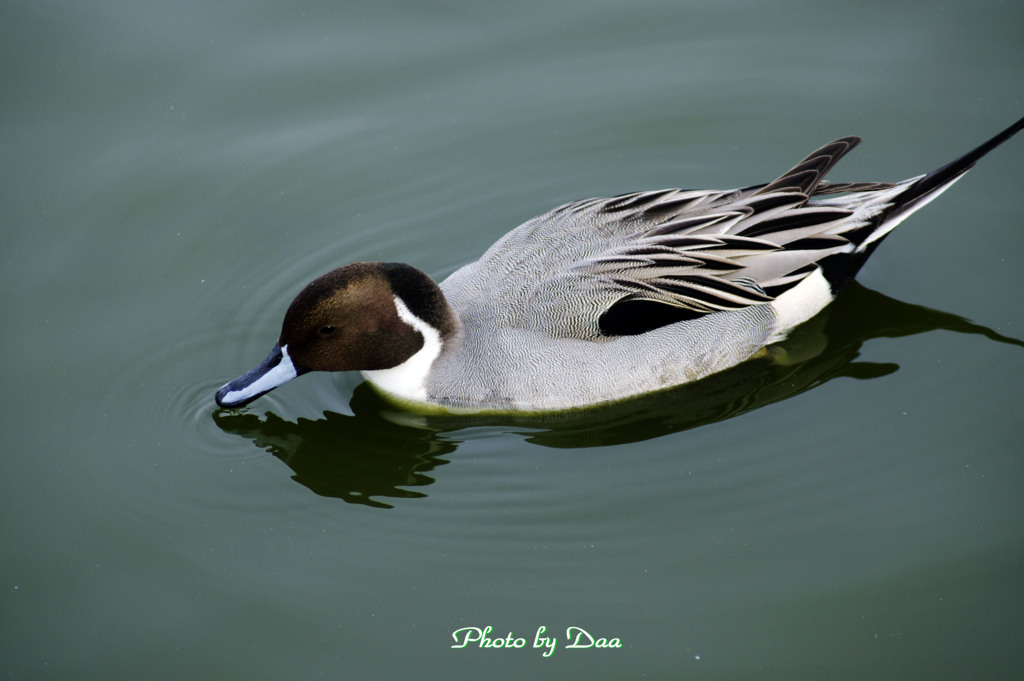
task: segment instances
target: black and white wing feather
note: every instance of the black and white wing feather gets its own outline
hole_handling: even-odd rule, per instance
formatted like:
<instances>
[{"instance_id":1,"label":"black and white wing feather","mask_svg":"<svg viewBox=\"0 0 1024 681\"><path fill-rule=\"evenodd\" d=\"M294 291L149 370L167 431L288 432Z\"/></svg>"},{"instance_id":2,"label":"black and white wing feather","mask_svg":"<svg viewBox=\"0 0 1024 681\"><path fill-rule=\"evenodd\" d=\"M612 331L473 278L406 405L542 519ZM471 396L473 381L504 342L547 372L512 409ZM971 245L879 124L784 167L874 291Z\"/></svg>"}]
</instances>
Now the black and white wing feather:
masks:
<instances>
[{"instance_id":1,"label":"black and white wing feather","mask_svg":"<svg viewBox=\"0 0 1024 681\"><path fill-rule=\"evenodd\" d=\"M799 323L811 308L819 309L853 278L877 245L896 226L959 179L980 158L1024 127L1024 118L981 146L931 173L899 182L828 182L825 175L861 140L848 136L825 145L768 184L721 191L665 189L571 202L526 222L494 244L480 260L449 278L445 291L464 308L512 327L523 326L556 336L587 339L640 334L668 324L768 304L791 323ZM798 314L788 315L779 299L813 276L820 291ZM788 296L785 301L800 299L803 294ZM517 301L501 306L498 301Z\"/></svg>"},{"instance_id":2,"label":"black and white wing feather","mask_svg":"<svg viewBox=\"0 0 1024 681\"><path fill-rule=\"evenodd\" d=\"M854 209L833 205L817 206L810 201L830 168L859 141L855 138L846 138L824 146L770 184L727 192L646 192L614 198L600 207L602 211L628 211L633 214L625 218L645 225L622 244L574 265L577 272L598 278L604 286L619 294L600 315L598 323L602 335L640 334L659 326L713 313L769 303L816 270L818 261L854 248L845 234L858 220ZM863 191L864 185L842 185L838 192Z\"/></svg>"},{"instance_id":3,"label":"black and white wing feather","mask_svg":"<svg viewBox=\"0 0 1024 681\"><path fill-rule=\"evenodd\" d=\"M824 177L861 139L849 136L824 145L771 183L725 192L682 192L672 190L629 194L587 207L605 213L622 213L622 219L642 226L622 243L576 264L573 269L599 279L604 287L615 292L611 304L601 311L597 322L602 335L638 334L665 324L713 313L772 303L816 272L827 282L829 299L851 280L874 249L899 223L947 189L987 153L1024 128L1024 118L985 143L934 172L897 183L872 182L830 183Z\"/></svg>"}]
</instances>

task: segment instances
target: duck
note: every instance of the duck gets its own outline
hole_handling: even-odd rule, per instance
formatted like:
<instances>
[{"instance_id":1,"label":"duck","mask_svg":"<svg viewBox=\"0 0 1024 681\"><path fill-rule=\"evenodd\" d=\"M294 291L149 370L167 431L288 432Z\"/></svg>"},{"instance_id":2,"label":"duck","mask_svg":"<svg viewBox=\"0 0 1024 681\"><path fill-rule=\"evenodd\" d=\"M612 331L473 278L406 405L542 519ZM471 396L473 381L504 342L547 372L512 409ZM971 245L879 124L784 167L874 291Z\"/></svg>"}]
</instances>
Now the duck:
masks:
<instances>
[{"instance_id":1,"label":"duck","mask_svg":"<svg viewBox=\"0 0 1024 681\"><path fill-rule=\"evenodd\" d=\"M220 387L214 398L220 408L240 408L300 375L314 371L358 371L388 401L409 409L450 413L565 411L593 407L694 382L756 357L822 310L855 276L884 238L904 220L942 194L982 158L1024 128L1024 117L984 143L935 171L898 182L830 182L825 175L862 140L849 136L829 142L769 183L728 190L663 189L569 202L534 218L505 234L479 258L438 283L419 268L396 262L358 262L327 272L304 287L286 310L278 341L260 365Z\"/></svg>"}]
</instances>

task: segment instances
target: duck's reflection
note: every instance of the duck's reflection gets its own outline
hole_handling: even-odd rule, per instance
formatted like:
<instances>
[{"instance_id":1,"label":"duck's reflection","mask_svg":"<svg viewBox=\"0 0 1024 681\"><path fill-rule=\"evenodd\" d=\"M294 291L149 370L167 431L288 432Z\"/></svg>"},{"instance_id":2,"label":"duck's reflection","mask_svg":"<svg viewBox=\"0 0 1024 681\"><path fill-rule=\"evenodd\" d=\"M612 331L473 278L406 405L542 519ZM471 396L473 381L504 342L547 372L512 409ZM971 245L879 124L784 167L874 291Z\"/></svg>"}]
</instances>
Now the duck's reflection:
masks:
<instances>
[{"instance_id":1,"label":"duck's reflection","mask_svg":"<svg viewBox=\"0 0 1024 681\"><path fill-rule=\"evenodd\" d=\"M293 470L293 479L320 495L340 498L348 502L383 508L392 506L379 498L417 498L425 494L407 488L424 487L435 481L427 474L438 466L448 463L441 455L454 451L458 441L447 442L438 437L435 430L397 425L383 419L379 413L371 411L353 416L327 412L318 420L299 419L295 422L287 421L272 413L261 416L222 410L214 414L215 421L222 430L252 440L254 444L277 457Z\"/></svg>"},{"instance_id":2,"label":"duck's reflection","mask_svg":"<svg viewBox=\"0 0 1024 681\"><path fill-rule=\"evenodd\" d=\"M294 471L294 479L316 493L370 506L390 508L381 498L416 498L426 494L408 488L426 487L435 480L427 473L448 462L443 456L455 451L461 440L457 432L476 426L505 428L538 445L563 448L636 442L726 419L803 392L836 377L872 379L897 371L897 364L857 362L861 345L872 338L905 336L939 329L984 336L995 341L1024 347L1024 341L1009 338L955 315L897 301L853 283L830 306L762 357L690 385L602 407L544 416L426 416L400 412L364 384L355 389L351 400L352 416L328 412L316 420L285 421L271 412L263 416L229 411L214 412L214 420L223 431L244 437L278 457Z\"/></svg>"}]
</instances>

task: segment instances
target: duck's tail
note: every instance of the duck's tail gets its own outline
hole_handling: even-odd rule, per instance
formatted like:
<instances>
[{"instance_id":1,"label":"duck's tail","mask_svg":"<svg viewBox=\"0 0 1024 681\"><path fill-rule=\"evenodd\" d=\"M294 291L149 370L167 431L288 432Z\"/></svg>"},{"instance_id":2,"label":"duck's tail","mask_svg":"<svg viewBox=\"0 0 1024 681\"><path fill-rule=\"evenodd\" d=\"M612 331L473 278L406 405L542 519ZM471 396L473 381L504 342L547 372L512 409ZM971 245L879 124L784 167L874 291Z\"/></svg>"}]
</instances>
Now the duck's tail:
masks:
<instances>
[{"instance_id":1,"label":"duck's tail","mask_svg":"<svg viewBox=\"0 0 1024 681\"><path fill-rule=\"evenodd\" d=\"M913 180L907 181L909 186L895 197L892 206L886 210L877 230L860 247L872 247L908 216L936 198L963 176L980 159L1024 128L1024 117L984 143L940 168Z\"/></svg>"},{"instance_id":2,"label":"duck's tail","mask_svg":"<svg viewBox=\"0 0 1024 681\"><path fill-rule=\"evenodd\" d=\"M887 235L905 219L937 197L965 174L980 159L1024 128L1024 117L984 143L949 163L927 174L891 185L879 184L865 192L863 207L870 212L878 211L861 226L843 234L851 242L852 248L848 251L829 256L818 263L835 294L852 280L875 249ZM818 190L818 194L846 190L857 185L840 185L826 186L824 191Z\"/></svg>"}]
</instances>

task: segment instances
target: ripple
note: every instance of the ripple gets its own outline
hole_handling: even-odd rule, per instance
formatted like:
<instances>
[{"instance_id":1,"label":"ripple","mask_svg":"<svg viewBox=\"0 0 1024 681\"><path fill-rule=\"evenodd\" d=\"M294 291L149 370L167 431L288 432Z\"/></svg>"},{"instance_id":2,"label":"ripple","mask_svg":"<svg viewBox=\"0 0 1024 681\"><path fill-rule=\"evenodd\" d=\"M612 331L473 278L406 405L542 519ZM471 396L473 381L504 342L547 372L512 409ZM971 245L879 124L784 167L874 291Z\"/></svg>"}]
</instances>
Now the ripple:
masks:
<instances>
[{"instance_id":1,"label":"ripple","mask_svg":"<svg viewBox=\"0 0 1024 681\"><path fill-rule=\"evenodd\" d=\"M153 350L124 363L124 368L109 384L103 394L96 426L102 433L123 432L126 424L157 424L163 432L148 434L157 437L160 443L173 442L191 455L207 457L260 457L262 452L236 438L226 436L214 423L212 415L217 408L213 398L215 391L233 376L223 373L237 367L237 374L245 370L240 364L240 351L226 343L219 329L211 329L203 333L181 336L154 346ZM280 412L287 411L286 396L272 394L262 398L262 407Z\"/></svg>"}]
</instances>

